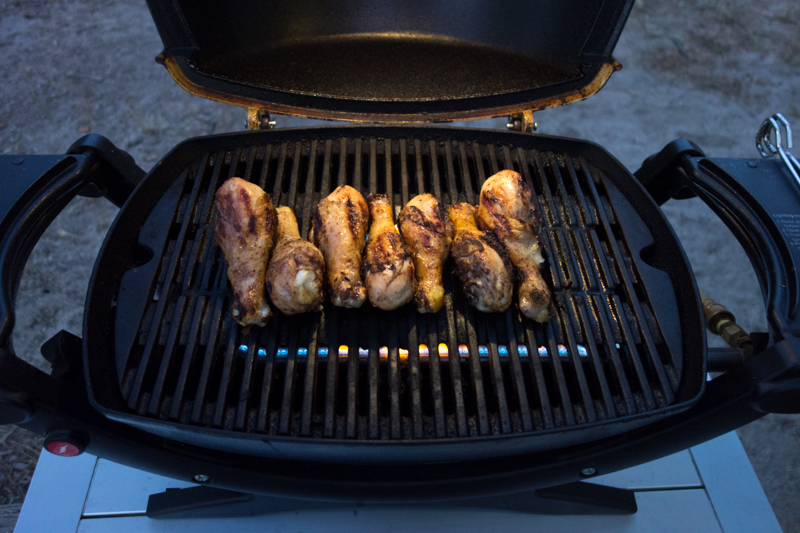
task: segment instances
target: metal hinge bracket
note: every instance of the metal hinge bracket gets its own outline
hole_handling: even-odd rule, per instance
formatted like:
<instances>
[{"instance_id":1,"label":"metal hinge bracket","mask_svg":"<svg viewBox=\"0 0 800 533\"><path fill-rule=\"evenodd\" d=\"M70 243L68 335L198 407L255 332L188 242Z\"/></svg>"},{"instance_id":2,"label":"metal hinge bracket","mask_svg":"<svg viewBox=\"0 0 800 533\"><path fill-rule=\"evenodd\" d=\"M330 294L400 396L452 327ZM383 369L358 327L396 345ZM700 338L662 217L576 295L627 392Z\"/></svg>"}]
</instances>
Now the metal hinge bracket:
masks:
<instances>
[{"instance_id":1,"label":"metal hinge bracket","mask_svg":"<svg viewBox=\"0 0 800 533\"><path fill-rule=\"evenodd\" d=\"M270 112L264 109L254 108L248 108L246 128L253 131L257 130L272 129L276 127L276 122L270 119Z\"/></svg>"},{"instance_id":2,"label":"metal hinge bracket","mask_svg":"<svg viewBox=\"0 0 800 533\"><path fill-rule=\"evenodd\" d=\"M538 129L538 125L534 120L533 111L524 111L524 112L511 116L508 119L507 128L508 130L532 133Z\"/></svg>"}]
</instances>

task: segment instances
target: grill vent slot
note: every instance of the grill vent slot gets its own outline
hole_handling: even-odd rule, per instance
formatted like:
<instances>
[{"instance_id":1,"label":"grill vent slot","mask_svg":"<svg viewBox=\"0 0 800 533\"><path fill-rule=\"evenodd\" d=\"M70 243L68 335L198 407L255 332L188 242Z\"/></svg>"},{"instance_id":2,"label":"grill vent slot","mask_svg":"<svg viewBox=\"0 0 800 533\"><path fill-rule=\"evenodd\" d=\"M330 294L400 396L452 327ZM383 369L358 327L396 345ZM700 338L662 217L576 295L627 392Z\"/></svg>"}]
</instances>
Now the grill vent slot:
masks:
<instances>
[{"instance_id":1,"label":"grill vent slot","mask_svg":"<svg viewBox=\"0 0 800 533\"><path fill-rule=\"evenodd\" d=\"M261 145L207 154L183 172L181 193L159 261L159 268L133 346L123 358L120 386L129 408L140 415L232 431L319 439L402 440L449 438L529 432L586 424L651 411L675 402L683 355L670 350L636 269L617 208L614 185L581 157L498 145L422 139L341 138ZM305 235L318 200L345 182L366 193L390 192L395 213L414 195L430 191L446 205L461 201L476 203L484 179L503 168L519 171L533 190L543 218L542 244L546 252L545 279L553 289L558 312L552 322L541 326L521 317L515 305L504 314L485 315L467 305L446 274L446 304L437 315L418 315L410 306L388 314L374 309L343 310L326 303L324 312L287 319L278 312L269 325L243 334L230 317L230 294L222 256L213 239L213 193L228 177L237 176L256 183L272 194L275 204L292 206Z\"/></svg>"}]
</instances>

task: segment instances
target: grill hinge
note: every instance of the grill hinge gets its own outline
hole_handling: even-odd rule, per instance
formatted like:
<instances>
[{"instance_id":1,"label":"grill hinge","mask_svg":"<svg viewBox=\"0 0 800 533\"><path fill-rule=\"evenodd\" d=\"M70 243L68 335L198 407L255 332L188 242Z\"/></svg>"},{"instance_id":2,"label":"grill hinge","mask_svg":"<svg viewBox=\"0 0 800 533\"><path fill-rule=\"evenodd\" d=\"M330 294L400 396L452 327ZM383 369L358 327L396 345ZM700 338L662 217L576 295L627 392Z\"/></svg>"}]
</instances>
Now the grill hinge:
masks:
<instances>
[{"instance_id":1,"label":"grill hinge","mask_svg":"<svg viewBox=\"0 0 800 533\"><path fill-rule=\"evenodd\" d=\"M257 130L272 129L276 127L276 121L270 119L270 112L264 109L254 108L248 108L248 113L247 117L246 128L250 130Z\"/></svg>"},{"instance_id":2,"label":"grill hinge","mask_svg":"<svg viewBox=\"0 0 800 533\"><path fill-rule=\"evenodd\" d=\"M513 115L508 118L507 129L513 131L518 131L532 133L538 129L538 125L534 120L533 111L522 111L524 112L514 115Z\"/></svg>"}]
</instances>

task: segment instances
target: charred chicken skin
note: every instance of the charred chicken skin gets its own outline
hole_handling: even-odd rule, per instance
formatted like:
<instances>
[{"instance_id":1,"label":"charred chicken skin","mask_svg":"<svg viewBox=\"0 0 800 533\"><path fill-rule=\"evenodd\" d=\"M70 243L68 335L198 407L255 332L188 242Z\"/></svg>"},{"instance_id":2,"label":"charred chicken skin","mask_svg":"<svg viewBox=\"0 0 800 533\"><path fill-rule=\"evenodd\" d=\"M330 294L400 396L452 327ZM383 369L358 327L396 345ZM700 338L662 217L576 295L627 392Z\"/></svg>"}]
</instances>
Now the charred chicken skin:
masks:
<instances>
[{"instance_id":1,"label":"charred chicken skin","mask_svg":"<svg viewBox=\"0 0 800 533\"><path fill-rule=\"evenodd\" d=\"M215 228L216 242L222 250L228 265L227 275L233 289L232 315L236 322L247 328L253 325L264 326L269 322L272 312L264 297L265 275L270 253L274 245L277 225L277 215L270 196L259 187L239 178L235 177L228 180L217 190L215 200Z\"/></svg>"},{"instance_id":2,"label":"charred chicken skin","mask_svg":"<svg viewBox=\"0 0 800 533\"><path fill-rule=\"evenodd\" d=\"M494 234L506 250L511 261L515 267L520 284L518 291L520 309L523 315L538 322L547 322L555 315L550 291L540 272L540 265L544 262L538 237L540 229L540 216L532 200L532 193L519 173L509 170L504 170L488 178L481 188L480 203L477 209L478 221L481 228Z\"/></svg>"},{"instance_id":3,"label":"charred chicken skin","mask_svg":"<svg viewBox=\"0 0 800 533\"><path fill-rule=\"evenodd\" d=\"M266 275L266 286L271 302L285 315L293 315L322 309L325 264L323 256L317 247L300 237L297 221L290 207L278 207L277 211L277 242Z\"/></svg>"},{"instance_id":4,"label":"charred chicken skin","mask_svg":"<svg viewBox=\"0 0 800 533\"><path fill-rule=\"evenodd\" d=\"M371 218L368 243L366 248L365 279L369 301L381 310L393 310L409 302L414 297L415 271L411 255L394 223L390 201L386 194L374 194L367 197Z\"/></svg>"},{"instance_id":5,"label":"charred chicken skin","mask_svg":"<svg viewBox=\"0 0 800 533\"><path fill-rule=\"evenodd\" d=\"M458 203L451 206L448 211L449 218L456 230L451 249L451 256L453 260L453 270L469 303L479 310L485 312L504 312L512 302L514 284L511 272L512 267L505 252L492 234L480 231L476 225L473 206L466 203Z\"/></svg>"},{"instance_id":6,"label":"charred chicken skin","mask_svg":"<svg viewBox=\"0 0 800 533\"><path fill-rule=\"evenodd\" d=\"M366 290L361 278L361 268L369 221L369 209L362 195L351 186L341 185L328 196L319 202L314 218L309 238L322 252L325 260L332 304L341 307L360 308L366 298Z\"/></svg>"},{"instance_id":7,"label":"charred chicken skin","mask_svg":"<svg viewBox=\"0 0 800 533\"><path fill-rule=\"evenodd\" d=\"M430 194L422 194L411 199L399 215L400 230L414 261L417 284L415 291L415 301L419 313L434 313L440 310L444 302L444 289L442 283L442 272L443 264L450 251L453 229L436 198Z\"/></svg>"}]
</instances>

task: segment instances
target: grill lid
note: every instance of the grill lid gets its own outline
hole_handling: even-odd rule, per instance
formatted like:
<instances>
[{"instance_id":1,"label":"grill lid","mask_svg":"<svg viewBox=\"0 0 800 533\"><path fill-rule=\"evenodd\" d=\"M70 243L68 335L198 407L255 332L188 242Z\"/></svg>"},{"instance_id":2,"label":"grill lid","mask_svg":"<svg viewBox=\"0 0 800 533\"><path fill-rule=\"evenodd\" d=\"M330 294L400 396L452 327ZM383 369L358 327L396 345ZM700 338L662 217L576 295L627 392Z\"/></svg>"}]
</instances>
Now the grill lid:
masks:
<instances>
[{"instance_id":1,"label":"grill lid","mask_svg":"<svg viewBox=\"0 0 800 533\"><path fill-rule=\"evenodd\" d=\"M178 84L195 95L240 106L299 116L350 121L390 123L447 121L510 115L561 105L590 96L601 88L614 70L620 67L611 55L634 0L568 0L544 3L519 0L499 3L483 0L466 4L452 0L380 2L285 2L245 0L233 3L204 0L147 0L165 48L158 58Z\"/></svg>"}]
</instances>

